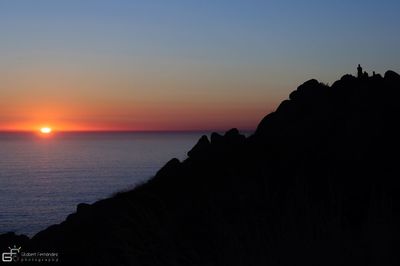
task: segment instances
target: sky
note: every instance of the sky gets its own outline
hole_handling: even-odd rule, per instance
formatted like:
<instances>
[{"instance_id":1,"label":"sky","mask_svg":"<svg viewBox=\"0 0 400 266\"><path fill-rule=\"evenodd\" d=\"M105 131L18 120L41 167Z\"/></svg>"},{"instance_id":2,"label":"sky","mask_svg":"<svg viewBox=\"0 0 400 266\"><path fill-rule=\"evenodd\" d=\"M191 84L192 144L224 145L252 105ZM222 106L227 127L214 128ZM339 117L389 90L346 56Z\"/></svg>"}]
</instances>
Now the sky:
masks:
<instances>
[{"instance_id":1,"label":"sky","mask_svg":"<svg viewBox=\"0 0 400 266\"><path fill-rule=\"evenodd\" d=\"M188 0L98 1L86 0L44 1L0 0L0 130L35 130L46 125L58 130L223 130L235 127L244 130L253 130L265 115L273 110L300 84L312 78L331 84L345 73L355 73L357 64L361 64L367 71L382 73L389 69L400 72L400 37L398 33L400 1L328 1Z\"/></svg>"}]
</instances>

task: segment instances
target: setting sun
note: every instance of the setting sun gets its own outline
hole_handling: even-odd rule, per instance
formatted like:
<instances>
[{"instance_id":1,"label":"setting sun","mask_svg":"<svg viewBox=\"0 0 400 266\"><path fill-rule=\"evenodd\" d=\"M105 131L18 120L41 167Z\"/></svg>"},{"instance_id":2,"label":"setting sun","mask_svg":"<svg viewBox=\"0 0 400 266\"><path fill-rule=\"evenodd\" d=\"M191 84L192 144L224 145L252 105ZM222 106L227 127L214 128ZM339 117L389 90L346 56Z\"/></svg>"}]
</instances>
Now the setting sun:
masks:
<instances>
[{"instance_id":1,"label":"setting sun","mask_svg":"<svg viewBox=\"0 0 400 266\"><path fill-rule=\"evenodd\" d=\"M44 134L48 134L52 132L52 129L48 127L44 127L40 129L40 132Z\"/></svg>"}]
</instances>

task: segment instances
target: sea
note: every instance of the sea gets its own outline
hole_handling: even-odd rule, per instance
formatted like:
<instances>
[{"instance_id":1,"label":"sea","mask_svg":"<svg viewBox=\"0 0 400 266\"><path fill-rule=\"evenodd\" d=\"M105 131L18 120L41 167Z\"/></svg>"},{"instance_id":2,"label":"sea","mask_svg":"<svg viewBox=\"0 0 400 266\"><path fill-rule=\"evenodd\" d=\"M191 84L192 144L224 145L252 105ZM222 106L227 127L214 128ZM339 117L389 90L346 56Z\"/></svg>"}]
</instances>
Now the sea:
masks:
<instances>
[{"instance_id":1,"label":"sea","mask_svg":"<svg viewBox=\"0 0 400 266\"><path fill-rule=\"evenodd\" d=\"M153 177L160 168L173 157L183 160L187 157L187 153L196 143L199 138L205 134L209 136L210 132L104 132L62 133L58 132L47 136L31 133L0 133L0 234L10 231L31 236L53 224L61 223L71 213L75 212L78 203L91 203L111 196L117 192L131 189Z\"/></svg>"}]
</instances>

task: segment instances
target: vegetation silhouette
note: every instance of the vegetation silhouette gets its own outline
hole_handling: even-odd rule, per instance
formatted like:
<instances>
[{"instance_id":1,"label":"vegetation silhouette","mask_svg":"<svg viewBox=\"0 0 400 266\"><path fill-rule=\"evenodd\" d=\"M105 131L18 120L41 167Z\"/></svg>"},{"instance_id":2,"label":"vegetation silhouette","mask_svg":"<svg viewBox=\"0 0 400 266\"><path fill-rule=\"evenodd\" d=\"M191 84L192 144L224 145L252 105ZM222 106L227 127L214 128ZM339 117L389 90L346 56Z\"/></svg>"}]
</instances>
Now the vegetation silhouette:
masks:
<instances>
[{"instance_id":1,"label":"vegetation silhouette","mask_svg":"<svg viewBox=\"0 0 400 266\"><path fill-rule=\"evenodd\" d=\"M399 239L400 207L398 151L399 143L399 124L400 75L388 70L383 77L377 73L370 77L359 70L359 77L345 75L331 86L312 80L307 81L290 94L289 99L282 102L275 112L268 114L260 123L254 134L246 138L233 128L223 135L213 133L210 140L204 135L188 153L188 158L182 162L177 159L170 160L152 179L130 191L119 193L112 197L92 204L79 204L75 213L69 215L65 221L40 232L31 239L10 233L0 236L0 245L3 251L10 245L21 245L23 249L33 251L60 252L60 265L296 265L399 265L399 253L395 246Z\"/></svg>"}]
</instances>

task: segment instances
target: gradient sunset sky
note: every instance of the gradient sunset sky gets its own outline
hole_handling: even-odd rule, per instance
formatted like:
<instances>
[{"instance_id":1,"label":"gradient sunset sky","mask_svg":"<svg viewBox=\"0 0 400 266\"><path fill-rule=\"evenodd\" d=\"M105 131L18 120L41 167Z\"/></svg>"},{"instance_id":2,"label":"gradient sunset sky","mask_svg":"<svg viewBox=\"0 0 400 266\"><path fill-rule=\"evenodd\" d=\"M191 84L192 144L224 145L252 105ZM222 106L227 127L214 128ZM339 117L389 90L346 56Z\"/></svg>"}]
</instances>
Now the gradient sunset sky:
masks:
<instances>
[{"instance_id":1,"label":"gradient sunset sky","mask_svg":"<svg viewBox=\"0 0 400 266\"><path fill-rule=\"evenodd\" d=\"M382 73L388 69L400 71L400 1L301 1L203 0L89 1L0 0L0 130L35 130L43 126L50 126L58 130L225 130L235 126L242 130L254 129L263 116L277 107L298 85L312 77L329 84L346 73L354 73L359 62L367 71Z\"/></svg>"}]
</instances>

